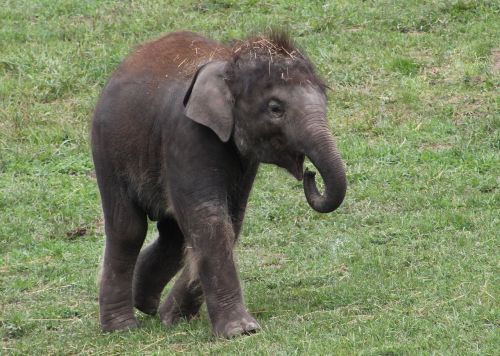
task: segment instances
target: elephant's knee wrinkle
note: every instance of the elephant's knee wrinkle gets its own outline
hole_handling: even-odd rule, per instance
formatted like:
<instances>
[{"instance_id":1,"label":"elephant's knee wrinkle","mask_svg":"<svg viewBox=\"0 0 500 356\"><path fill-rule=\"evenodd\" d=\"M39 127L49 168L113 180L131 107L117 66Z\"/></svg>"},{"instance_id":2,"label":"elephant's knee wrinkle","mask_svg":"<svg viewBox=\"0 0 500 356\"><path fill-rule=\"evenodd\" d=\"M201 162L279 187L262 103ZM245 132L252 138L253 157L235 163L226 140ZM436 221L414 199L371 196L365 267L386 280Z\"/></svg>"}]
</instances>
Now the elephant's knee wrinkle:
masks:
<instances>
[{"instance_id":1,"label":"elephant's knee wrinkle","mask_svg":"<svg viewBox=\"0 0 500 356\"><path fill-rule=\"evenodd\" d=\"M209 254L217 253L224 250L226 254L233 250L232 249L236 240L235 232L232 223L226 219L214 218L210 218L201 225L192 230L190 238L190 242L193 249L197 249L200 253Z\"/></svg>"}]
</instances>

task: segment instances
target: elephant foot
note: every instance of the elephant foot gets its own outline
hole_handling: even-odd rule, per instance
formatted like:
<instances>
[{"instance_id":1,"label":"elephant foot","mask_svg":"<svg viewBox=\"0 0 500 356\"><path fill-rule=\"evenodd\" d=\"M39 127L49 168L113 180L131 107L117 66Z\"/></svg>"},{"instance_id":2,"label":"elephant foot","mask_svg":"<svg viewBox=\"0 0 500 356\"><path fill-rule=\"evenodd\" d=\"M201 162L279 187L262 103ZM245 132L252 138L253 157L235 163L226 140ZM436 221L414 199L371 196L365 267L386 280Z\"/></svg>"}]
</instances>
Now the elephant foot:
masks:
<instances>
[{"instance_id":1,"label":"elephant foot","mask_svg":"<svg viewBox=\"0 0 500 356\"><path fill-rule=\"evenodd\" d=\"M236 337L242 335L247 335L252 334L258 332L261 328L257 321L247 312L241 308L230 313L220 317L213 325L213 332L217 337L230 338Z\"/></svg>"},{"instance_id":2,"label":"elephant foot","mask_svg":"<svg viewBox=\"0 0 500 356\"><path fill-rule=\"evenodd\" d=\"M137 328L139 325L134 315L129 313L122 314L112 314L108 316L101 316L101 327L103 331L107 332L129 330Z\"/></svg>"},{"instance_id":3,"label":"elephant foot","mask_svg":"<svg viewBox=\"0 0 500 356\"><path fill-rule=\"evenodd\" d=\"M147 297L142 295L138 296L134 296L134 304L135 308L136 308L142 312L149 315L156 315L158 311L158 309L160 298L155 296L151 296Z\"/></svg>"},{"instance_id":4,"label":"elephant foot","mask_svg":"<svg viewBox=\"0 0 500 356\"><path fill-rule=\"evenodd\" d=\"M194 319L199 316L199 311L201 306L201 302L197 301L193 301L190 303L184 303L184 305L178 305L172 298L168 298L165 302L160 309L160 315L162 323L166 326L172 326L183 320L189 321Z\"/></svg>"},{"instance_id":5,"label":"elephant foot","mask_svg":"<svg viewBox=\"0 0 500 356\"><path fill-rule=\"evenodd\" d=\"M197 318L199 315L199 313L185 313L171 312L167 312L169 313L164 313L161 317L162 324L168 327L173 326L178 323L182 321L190 321Z\"/></svg>"},{"instance_id":6,"label":"elephant foot","mask_svg":"<svg viewBox=\"0 0 500 356\"><path fill-rule=\"evenodd\" d=\"M100 295L100 323L103 331L113 331L134 329L138 327L138 323L135 317L133 308L131 302L131 298L127 300L127 296L116 293L112 295L104 293Z\"/></svg>"}]
</instances>

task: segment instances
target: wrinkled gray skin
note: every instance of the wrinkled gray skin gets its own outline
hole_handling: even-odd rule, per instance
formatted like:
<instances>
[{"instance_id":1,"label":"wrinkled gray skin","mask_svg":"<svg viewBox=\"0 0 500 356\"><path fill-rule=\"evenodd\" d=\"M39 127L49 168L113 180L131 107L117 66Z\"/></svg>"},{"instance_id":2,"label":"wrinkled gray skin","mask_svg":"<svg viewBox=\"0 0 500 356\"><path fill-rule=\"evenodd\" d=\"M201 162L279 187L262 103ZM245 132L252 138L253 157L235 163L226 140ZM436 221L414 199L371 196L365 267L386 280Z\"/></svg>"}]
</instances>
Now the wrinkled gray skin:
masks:
<instances>
[{"instance_id":1,"label":"wrinkled gray skin","mask_svg":"<svg viewBox=\"0 0 500 356\"><path fill-rule=\"evenodd\" d=\"M96 108L92 129L92 149L105 220L106 242L99 299L101 326L107 331L133 328L137 326L133 306L150 315L159 312L163 324L171 325L183 318L190 319L197 316L202 302L206 302L214 334L225 337L255 332L260 328L258 322L246 311L233 258L233 247L240 232L248 197L260 162L272 163L284 168L300 181L303 177L306 199L316 211L329 212L337 208L344 198L346 187L344 168L326 121L326 100L323 89L312 83L271 82L258 77L243 91L238 86L246 72L237 72L228 80L231 59L208 60L201 58L196 75L186 79L174 73L174 66L164 68L166 72L159 81L157 72L144 64L139 64L140 70L125 63L110 79ZM303 172L304 154L318 168L325 183L325 195L318 193L312 172ZM168 35L164 41L168 52L168 41L192 43L194 37L210 48L213 42L189 33ZM158 222L159 238L141 251L147 228L147 217ZM182 269L181 273L166 300L160 305L160 294L166 284ZM178 47L171 45L174 54Z\"/></svg>"}]
</instances>

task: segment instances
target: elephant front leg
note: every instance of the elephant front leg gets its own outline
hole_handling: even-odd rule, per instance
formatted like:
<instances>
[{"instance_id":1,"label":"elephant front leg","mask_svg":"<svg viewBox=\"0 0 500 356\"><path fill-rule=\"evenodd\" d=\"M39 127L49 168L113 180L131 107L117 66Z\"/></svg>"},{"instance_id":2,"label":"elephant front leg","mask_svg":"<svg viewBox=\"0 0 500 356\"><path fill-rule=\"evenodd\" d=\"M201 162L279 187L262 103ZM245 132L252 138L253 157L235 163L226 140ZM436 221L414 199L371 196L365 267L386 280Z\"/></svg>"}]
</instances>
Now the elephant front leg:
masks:
<instances>
[{"instance_id":1,"label":"elephant front leg","mask_svg":"<svg viewBox=\"0 0 500 356\"><path fill-rule=\"evenodd\" d=\"M241 289L235 265L233 259L233 248L235 236L232 224L219 218L212 218L204 222L205 228L196 231L191 235L193 248L189 250L191 267L198 276L204 293L209 315L215 335L229 338L234 336L256 332L260 327L256 320L248 313L244 305Z\"/></svg>"}]
</instances>

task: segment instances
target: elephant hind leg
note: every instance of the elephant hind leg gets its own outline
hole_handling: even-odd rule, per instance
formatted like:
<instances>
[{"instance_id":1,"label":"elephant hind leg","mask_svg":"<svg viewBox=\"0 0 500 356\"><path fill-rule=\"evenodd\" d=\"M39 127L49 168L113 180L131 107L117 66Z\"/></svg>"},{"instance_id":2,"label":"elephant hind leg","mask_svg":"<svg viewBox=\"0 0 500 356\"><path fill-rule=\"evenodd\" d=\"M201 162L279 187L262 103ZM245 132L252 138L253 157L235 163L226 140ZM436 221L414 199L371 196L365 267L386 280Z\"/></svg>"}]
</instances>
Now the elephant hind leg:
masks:
<instances>
[{"instance_id":1,"label":"elephant hind leg","mask_svg":"<svg viewBox=\"0 0 500 356\"><path fill-rule=\"evenodd\" d=\"M101 326L104 331L110 331L134 328L138 326L133 310L132 297L132 280L135 263L147 231L146 215L131 203L119 197L111 196L105 192L103 196L103 203L105 219L106 243L100 283L99 301Z\"/></svg>"},{"instance_id":2,"label":"elephant hind leg","mask_svg":"<svg viewBox=\"0 0 500 356\"><path fill-rule=\"evenodd\" d=\"M134 274L133 285L134 304L136 308L147 314L153 315L157 312L161 294L166 284L172 279L182 266L184 238L176 222L173 218L169 217L158 221L157 226L160 235L154 242L142 250L138 258Z\"/></svg>"},{"instance_id":3,"label":"elephant hind leg","mask_svg":"<svg viewBox=\"0 0 500 356\"><path fill-rule=\"evenodd\" d=\"M200 282L197 278L193 279L193 271L190 271L189 266L186 265L182 273L174 285L168 296L160 308L159 312L163 324L167 326L173 325L183 319L190 320L198 316L200 308L204 300L202 288Z\"/></svg>"}]
</instances>

